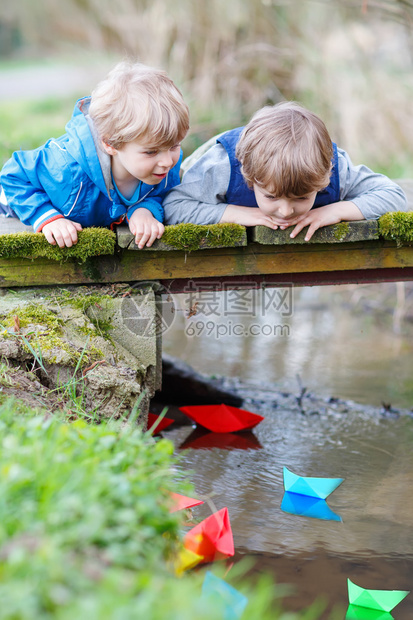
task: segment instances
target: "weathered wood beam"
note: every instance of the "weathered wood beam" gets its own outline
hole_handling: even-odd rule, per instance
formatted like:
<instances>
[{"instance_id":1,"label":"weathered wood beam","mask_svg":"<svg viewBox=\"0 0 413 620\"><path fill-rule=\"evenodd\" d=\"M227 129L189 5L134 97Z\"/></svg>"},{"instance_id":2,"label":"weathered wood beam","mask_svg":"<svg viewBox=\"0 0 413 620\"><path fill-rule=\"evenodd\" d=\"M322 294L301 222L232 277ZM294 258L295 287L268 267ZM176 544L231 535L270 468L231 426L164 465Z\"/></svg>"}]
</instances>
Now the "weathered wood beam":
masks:
<instances>
[{"instance_id":1,"label":"weathered wood beam","mask_svg":"<svg viewBox=\"0 0 413 620\"><path fill-rule=\"evenodd\" d=\"M207 249L190 252L176 251L159 251L155 253L147 250L137 251L123 250L113 256L92 257L82 264L71 261L60 264L55 261L44 259L0 259L0 287L104 283L113 282L129 282L147 280L168 280L214 277L228 278L242 276L281 275L293 283L302 280L301 274L306 274L305 281L310 284L314 274L326 273L359 272L370 269L373 278L375 270L383 279L382 270L400 270L393 273L400 279L404 268L413 268L413 247L407 246L398 247L396 242L378 240L335 244L318 244L273 246L251 243L246 247Z\"/></svg>"}]
</instances>

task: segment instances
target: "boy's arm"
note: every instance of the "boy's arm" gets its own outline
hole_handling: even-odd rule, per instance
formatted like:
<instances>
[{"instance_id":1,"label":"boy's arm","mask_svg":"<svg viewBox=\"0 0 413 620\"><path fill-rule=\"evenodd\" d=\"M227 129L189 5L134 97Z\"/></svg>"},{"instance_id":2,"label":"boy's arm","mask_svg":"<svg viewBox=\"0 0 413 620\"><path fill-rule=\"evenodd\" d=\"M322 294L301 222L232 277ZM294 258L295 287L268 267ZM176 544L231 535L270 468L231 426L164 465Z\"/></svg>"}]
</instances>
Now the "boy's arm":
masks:
<instances>
[{"instance_id":1,"label":"boy's arm","mask_svg":"<svg viewBox=\"0 0 413 620\"><path fill-rule=\"evenodd\" d=\"M166 197L163 203L166 224L175 224L183 222L188 222L196 224L236 223L246 226L263 225L272 228L277 228L271 218L263 214L258 208L233 205L226 202L226 195L230 179L231 171L229 159L227 153L221 144L215 144L197 161L187 171L181 184L175 187Z\"/></svg>"},{"instance_id":2,"label":"boy's arm","mask_svg":"<svg viewBox=\"0 0 413 620\"><path fill-rule=\"evenodd\" d=\"M41 148L31 151L22 151L14 153L12 157L4 166L0 174L0 182L9 205L24 224L33 226L35 232L40 232L46 224L65 217L53 206L48 195L44 189L43 184L58 184L60 192L66 192L68 187L65 179L66 167L59 167L55 174L49 170L51 157L48 150Z\"/></svg>"},{"instance_id":3,"label":"boy's arm","mask_svg":"<svg viewBox=\"0 0 413 620\"><path fill-rule=\"evenodd\" d=\"M340 201L352 201L358 208L363 216L361 219L376 219L388 211L404 211L408 210L406 197L402 189L395 183L386 176L374 172L367 167L363 165L354 166L348 154L343 149L338 149L338 160L340 183Z\"/></svg>"},{"instance_id":4,"label":"boy's arm","mask_svg":"<svg viewBox=\"0 0 413 620\"><path fill-rule=\"evenodd\" d=\"M230 176L230 166L228 156L221 144L215 144L197 161L188 169L183 178L182 183L173 188L166 196L163 202L163 206L165 213L165 223L170 225L184 222L205 225L219 223L227 207L226 197Z\"/></svg>"},{"instance_id":5,"label":"boy's arm","mask_svg":"<svg viewBox=\"0 0 413 620\"><path fill-rule=\"evenodd\" d=\"M309 226L305 236L306 241L310 240L315 231L319 228L345 221L354 221L366 219L376 219L388 211L407 211L407 203L405 194L399 186L384 175L375 173L364 165L354 166L348 154L343 149L338 149L338 160L340 184L340 202L313 209L303 216L293 221L289 224L295 226L291 234L292 239L304 228Z\"/></svg>"},{"instance_id":6,"label":"boy's arm","mask_svg":"<svg viewBox=\"0 0 413 620\"><path fill-rule=\"evenodd\" d=\"M227 205L219 223L234 223L246 226L256 226L260 225L275 229L279 228L273 221L270 216L264 214L259 208L253 207L247 207L229 204Z\"/></svg>"}]
</instances>

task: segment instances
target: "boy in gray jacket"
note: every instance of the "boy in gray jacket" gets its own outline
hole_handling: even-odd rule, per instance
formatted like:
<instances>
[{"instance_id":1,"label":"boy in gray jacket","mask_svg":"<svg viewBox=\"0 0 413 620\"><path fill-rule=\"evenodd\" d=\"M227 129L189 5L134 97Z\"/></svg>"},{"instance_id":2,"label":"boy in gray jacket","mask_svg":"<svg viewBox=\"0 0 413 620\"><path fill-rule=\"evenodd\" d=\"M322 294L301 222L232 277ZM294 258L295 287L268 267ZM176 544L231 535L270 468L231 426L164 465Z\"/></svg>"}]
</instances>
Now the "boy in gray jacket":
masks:
<instances>
[{"instance_id":1,"label":"boy in gray jacket","mask_svg":"<svg viewBox=\"0 0 413 620\"><path fill-rule=\"evenodd\" d=\"M166 196L163 202L166 224L189 222L197 224L236 223L246 226L264 225L272 229L294 227L290 237L295 237L303 228L308 227L305 237L307 242L318 228L340 222L377 218L386 212L407 210L406 199L402 189L384 175L374 173L365 166L354 166L346 152L333 143L322 120L316 115L294 102L284 102L274 106L267 106L258 111L246 126L221 134L213 145L196 160L187 170L180 185L175 186Z\"/></svg>"}]
</instances>

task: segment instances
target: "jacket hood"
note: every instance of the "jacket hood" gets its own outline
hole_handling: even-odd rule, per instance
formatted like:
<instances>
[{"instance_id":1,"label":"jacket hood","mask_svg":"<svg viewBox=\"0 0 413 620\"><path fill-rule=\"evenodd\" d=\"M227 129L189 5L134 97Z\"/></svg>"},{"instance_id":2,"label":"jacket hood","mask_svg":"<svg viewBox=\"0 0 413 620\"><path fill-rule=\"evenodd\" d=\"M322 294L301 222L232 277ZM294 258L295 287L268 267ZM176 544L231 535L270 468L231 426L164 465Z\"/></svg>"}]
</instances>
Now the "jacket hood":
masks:
<instances>
[{"instance_id":1,"label":"jacket hood","mask_svg":"<svg viewBox=\"0 0 413 620\"><path fill-rule=\"evenodd\" d=\"M92 120L88 113L90 104L90 97L85 97L76 102L73 114L71 119L66 126L66 131L68 138L66 145L67 150L93 182L98 186L100 190L110 198L110 190L112 186L111 179L111 165L110 156L103 151L99 145L99 139Z\"/></svg>"}]
</instances>

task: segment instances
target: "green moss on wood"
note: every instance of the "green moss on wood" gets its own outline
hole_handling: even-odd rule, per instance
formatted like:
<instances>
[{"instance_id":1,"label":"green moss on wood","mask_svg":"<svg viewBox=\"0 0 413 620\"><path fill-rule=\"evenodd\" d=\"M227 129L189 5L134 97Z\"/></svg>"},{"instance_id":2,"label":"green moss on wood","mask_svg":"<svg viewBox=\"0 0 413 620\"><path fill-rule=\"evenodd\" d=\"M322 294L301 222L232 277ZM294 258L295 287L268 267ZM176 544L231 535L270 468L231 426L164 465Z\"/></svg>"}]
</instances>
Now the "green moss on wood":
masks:
<instances>
[{"instance_id":1,"label":"green moss on wood","mask_svg":"<svg viewBox=\"0 0 413 620\"><path fill-rule=\"evenodd\" d=\"M379 230L380 234L384 239L397 241L398 244L407 243L413 243L413 212L388 212L379 218Z\"/></svg>"},{"instance_id":2,"label":"green moss on wood","mask_svg":"<svg viewBox=\"0 0 413 620\"><path fill-rule=\"evenodd\" d=\"M349 233L350 231L350 227L348 222L341 222L338 224L334 225L333 230L333 237L339 241L343 241Z\"/></svg>"},{"instance_id":3,"label":"green moss on wood","mask_svg":"<svg viewBox=\"0 0 413 620\"><path fill-rule=\"evenodd\" d=\"M74 259L83 263L90 257L95 256L113 254L115 249L116 237L115 233L105 228L97 228L91 227L79 232L77 244L69 248L61 248L51 245L46 239L42 233L22 232L0 235L0 256L7 259L12 258L27 258L31 259L40 258L45 258L63 262L69 259Z\"/></svg>"},{"instance_id":4,"label":"green moss on wood","mask_svg":"<svg viewBox=\"0 0 413 620\"><path fill-rule=\"evenodd\" d=\"M166 244L181 250L198 250L203 244L207 243L209 247L220 247L225 246L232 247L238 245L242 240L245 234L245 227L235 224L198 225L185 223L166 227L161 241Z\"/></svg>"}]
</instances>

